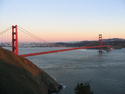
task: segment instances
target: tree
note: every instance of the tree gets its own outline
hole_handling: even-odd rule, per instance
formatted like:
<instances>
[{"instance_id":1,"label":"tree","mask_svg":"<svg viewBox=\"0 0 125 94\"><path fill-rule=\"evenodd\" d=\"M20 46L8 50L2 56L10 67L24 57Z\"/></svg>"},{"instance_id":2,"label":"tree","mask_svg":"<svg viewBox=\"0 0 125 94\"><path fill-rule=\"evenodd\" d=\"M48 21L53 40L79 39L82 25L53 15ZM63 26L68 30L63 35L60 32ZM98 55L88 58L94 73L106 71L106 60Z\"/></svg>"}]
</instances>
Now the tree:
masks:
<instances>
[{"instance_id":1,"label":"tree","mask_svg":"<svg viewBox=\"0 0 125 94\"><path fill-rule=\"evenodd\" d=\"M93 91L92 93L91 88L89 84L90 83L78 83L76 87L75 88L75 94L93 94Z\"/></svg>"}]
</instances>

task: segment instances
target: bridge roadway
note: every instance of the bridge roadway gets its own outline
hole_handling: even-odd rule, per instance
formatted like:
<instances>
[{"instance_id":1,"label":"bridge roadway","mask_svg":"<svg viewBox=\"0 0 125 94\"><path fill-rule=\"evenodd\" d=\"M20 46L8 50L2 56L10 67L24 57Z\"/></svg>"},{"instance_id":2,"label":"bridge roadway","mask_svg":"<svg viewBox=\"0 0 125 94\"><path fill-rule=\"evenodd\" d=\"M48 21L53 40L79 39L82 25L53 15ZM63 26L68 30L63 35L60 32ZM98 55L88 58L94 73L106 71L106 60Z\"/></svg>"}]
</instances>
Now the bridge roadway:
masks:
<instances>
[{"instance_id":1,"label":"bridge roadway","mask_svg":"<svg viewBox=\"0 0 125 94\"><path fill-rule=\"evenodd\" d=\"M107 47L111 48L113 46L109 45L101 45L97 46L86 46L74 48L63 49L59 50L48 51L42 52L32 53L19 55L25 57L29 56L42 55L46 54L55 53L67 51L75 50L82 49L86 49L99 48L103 48Z\"/></svg>"}]
</instances>

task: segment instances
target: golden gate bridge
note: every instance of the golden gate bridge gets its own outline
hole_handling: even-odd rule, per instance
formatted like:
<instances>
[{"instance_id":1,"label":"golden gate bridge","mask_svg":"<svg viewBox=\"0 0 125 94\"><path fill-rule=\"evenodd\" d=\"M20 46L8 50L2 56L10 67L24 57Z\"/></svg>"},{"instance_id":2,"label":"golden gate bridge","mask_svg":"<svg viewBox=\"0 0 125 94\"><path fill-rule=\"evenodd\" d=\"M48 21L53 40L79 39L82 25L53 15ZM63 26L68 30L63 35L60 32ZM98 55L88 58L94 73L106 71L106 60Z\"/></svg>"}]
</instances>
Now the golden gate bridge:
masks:
<instances>
[{"instance_id":1,"label":"golden gate bridge","mask_svg":"<svg viewBox=\"0 0 125 94\"><path fill-rule=\"evenodd\" d=\"M113 47L110 45L106 45L103 43L102 34L99 34L99 40L98 38L99 44L100 45L92 46L88 46L78 47L70 48L55 50L49 51L39 52L33 53L23 54L19 54L19 40L18 36L19 38L18 34L19 30L24 32L27 33L33 37L34 36L30 31L29 33L24 31L27 31L22 28L16 25L11 25L13 26L8 28L2 32L0 32L0 35L2 35L9 30L11 30L11 35L8 36L11 38L11 42L12 52L17 55L19 55L25 57L29 56L42 55L46 54L55 53L69 51L81 49L87 49L98 48L100 52L102 49L103 48L109 48ZM38 38L39 40L39 38L35 36L35 38Z\"/></svg>"}]
</instances>

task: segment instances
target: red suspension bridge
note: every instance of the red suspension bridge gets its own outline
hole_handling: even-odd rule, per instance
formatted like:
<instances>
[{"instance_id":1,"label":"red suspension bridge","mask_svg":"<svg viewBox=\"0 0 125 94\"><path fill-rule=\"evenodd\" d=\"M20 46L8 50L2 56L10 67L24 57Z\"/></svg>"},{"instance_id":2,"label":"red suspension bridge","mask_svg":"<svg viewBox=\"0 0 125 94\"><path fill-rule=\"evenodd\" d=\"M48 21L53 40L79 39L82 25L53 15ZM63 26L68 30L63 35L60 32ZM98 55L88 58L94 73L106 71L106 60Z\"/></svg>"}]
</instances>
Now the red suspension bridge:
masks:
<instances>
[{"instance_id":1,"label":"red suspension bridge","mask_svg":"<svg viewBox=\"0 0 125 94\"><path fill-rule=\"evenodd\" d=\"M29 33L24 31L26 31L26 30L16 25L13 25L13 26L9 28L2 32L0 32L0 35L2 35L6 32L11 29L11 36L13 36L9 38L13 38L11 40L12 45L11 43L12 47L11 45L12 49L12 52L16 54L17 55L19 55L25 57L30 56L41 55L53 53L61 52L74 50L83 49L97 48L101 50L103 49L101 48L110 48L113 46L109 45L104 45L103 40L102 42L103 38L102 40L102 34L99 34L99 45L97 46L86 46L80 47L70 48L58 50L56 50L41 52L34 53L24 54L20 55L19 52L19 41L18 30L23 31L25 33L27 33L31 36L39 39L39 38L35 36L31 33L29 31Z\"/></svg>"}]
</instances>

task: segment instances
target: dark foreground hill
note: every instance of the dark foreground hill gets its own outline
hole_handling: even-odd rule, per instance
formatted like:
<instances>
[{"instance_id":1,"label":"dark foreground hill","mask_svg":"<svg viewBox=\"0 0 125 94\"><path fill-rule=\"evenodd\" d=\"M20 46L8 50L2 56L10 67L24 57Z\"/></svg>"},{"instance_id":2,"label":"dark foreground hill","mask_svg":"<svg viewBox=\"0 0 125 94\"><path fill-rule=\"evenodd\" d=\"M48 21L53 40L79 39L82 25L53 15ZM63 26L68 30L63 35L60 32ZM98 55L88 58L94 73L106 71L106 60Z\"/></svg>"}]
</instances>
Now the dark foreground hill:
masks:
<instances>
[{"instance_id":1,"label":"dark foreground hill","mask_svg":"<svg viewBox=\"0 0 125 94\"><path fill-rule=\"evenodd\" d=\"M2 48L0 48L0 94L50 94L50 93L59 91L61 87L58 83L54 80L45 72L39 68L30 61L20 56L18 56L9 51Z\"/></svg>"}]
</instances>

